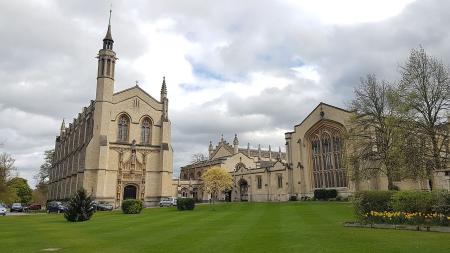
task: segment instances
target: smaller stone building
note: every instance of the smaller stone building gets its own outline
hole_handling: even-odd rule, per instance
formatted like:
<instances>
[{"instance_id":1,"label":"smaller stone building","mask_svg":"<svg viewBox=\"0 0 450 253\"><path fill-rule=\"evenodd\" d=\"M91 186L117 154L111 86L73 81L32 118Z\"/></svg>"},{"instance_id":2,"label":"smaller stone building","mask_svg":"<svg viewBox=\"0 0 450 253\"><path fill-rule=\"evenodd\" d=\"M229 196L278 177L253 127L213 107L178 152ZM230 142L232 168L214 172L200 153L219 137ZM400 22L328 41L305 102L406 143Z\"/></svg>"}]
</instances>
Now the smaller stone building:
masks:
<instances>
[{"instance_id":1,"label":"smaller stone building","mask_svg":"<svg viewBox=\"0 0 450 253\"><path fill-rule=\"evenodd\" d=\"M290 182L290 171L285 165L286 154L282 152L280 147L278 151L272 151L270 145L268 150L262 150L259 144L257 149L251 149L249 144L244 148L239 148L239 141L236 134L232 145L222 138L215 148L210 141L209 150L209 159L192 163L181 168L179 179L175 179L173 183L174 196L187 197L191 197L201 201L208 201L211 197L202 191L202 186L201 175L207 170L213 167L222 167L232 175L233 181L233 189L219 196L219 199L227 201L275 201L288 200L292 182Z\"/></svg>"}]
</instances>

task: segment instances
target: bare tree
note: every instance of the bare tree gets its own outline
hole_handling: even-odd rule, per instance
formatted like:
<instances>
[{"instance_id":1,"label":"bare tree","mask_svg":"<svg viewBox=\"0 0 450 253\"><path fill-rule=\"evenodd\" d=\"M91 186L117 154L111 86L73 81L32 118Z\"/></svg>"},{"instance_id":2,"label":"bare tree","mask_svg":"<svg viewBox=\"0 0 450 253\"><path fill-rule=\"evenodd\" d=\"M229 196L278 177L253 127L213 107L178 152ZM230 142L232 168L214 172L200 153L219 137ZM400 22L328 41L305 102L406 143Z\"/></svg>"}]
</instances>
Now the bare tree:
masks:
<instances>
[{"instance_id":1,"label":"bare tree","mask_svg":"<svg viewBox=\"0 0 450 253\"><path fill-rule=\"evenodd\" d=\"M397 144L398 130L396 119L390 97L392 93L392 86L388 83L384 81L379 82L372 73L361 79L360 86L355 89L355 97L351 104L351 108L355 111L354 117L352 119L352 127L349 133L350 145L349 160L354 176L361 177L359 176L371 177L381 173L387 176L389 189L394 189L394 180L400 177L399 172L399 150Z\"/></svg>"},{"instance_id":2,"label":"bare tree","mask_svg":"<svg viewBox=\"0 0 450 253\"><path fill-rule=\"evenodd\" d=\"M15 169L14 165L15 161L15 160L10 154L6 153L1 153L0 156L0 184L5 184L8 179L10 178L11 174Z\"/></svg>"},{"instance_id":3,"label":"bare tree","mask_svg":"<svg viewBox=\"0 0 450 253\"><path fill-rule=\"evenodd\" d=\"M191 162L193 163L203 161L205 161L209 159L207 155L202 153L196 153L192 155L192 160Z\"/></svg>"},{"instance_id":4,"label":"bare tree","mask_svg":"<svg viewBox=\"0 0 450 253\"><path fill-rule=\"evenodd\" d=\"M433 189L433 172L445 169L448 156L448 149L449 133L446 114L449 108L450 102L450 83L448 71L442 62L436 58L428 55L422 47L418 47L420 48L411 50L409 58L401 68L401 73L402 77L399 84L400 111L407 120L413 124L410 130L412 134L422 137L425 141L425 145L423 145L424 158L428 159L425 164L426 173L429 180L429 188Z\"/></svg>"}]
</instances>

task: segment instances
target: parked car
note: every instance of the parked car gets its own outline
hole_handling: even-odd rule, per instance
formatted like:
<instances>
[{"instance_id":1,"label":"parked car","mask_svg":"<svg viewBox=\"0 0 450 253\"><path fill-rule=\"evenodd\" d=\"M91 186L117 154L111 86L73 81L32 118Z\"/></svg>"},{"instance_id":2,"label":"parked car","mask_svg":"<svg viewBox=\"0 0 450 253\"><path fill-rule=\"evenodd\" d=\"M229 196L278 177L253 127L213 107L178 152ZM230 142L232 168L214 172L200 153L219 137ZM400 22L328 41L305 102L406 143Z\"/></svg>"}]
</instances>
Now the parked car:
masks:
<instances>
[{"instance_id":1,"label":"parked car","mask_svg":"<svg viewBox=\"0 0 450 253\"><path fill-rule=\"evenodd\" d=\"M7 211L6 207L1 204L0 205L0 215L5 216Z\"/></svg>"},{"instance_id":2,"label":"parked car","mask_svg":"<svg viewBox=\"0 0 450 253\"><path fill-rule=\"evenodd\" d=\"M13 203L10 209L10 212L23 212L24 210L24 208L21 203Z\"/></svg>"},{"instance_id":3,"label":"parked car","mask_svg":"<svg viewBox=\"0 0 450 253\"><path fill-rule=\"evenodd\" d=\"M94 207L96 211L112 211L114 209L113 205L107 202L103 201L98 201L100 202L94 201Z\"/></svg>"},{"instance_id":4,"label":"parked car","mask_svg":"<svg viewBox=\"0 0 450 253\"><path fill-rule=\"evenodd\" d=\"M32 211L41 210L42 208L43 207L39 204L31 204L26 207L25 208L26 211Z\"/></svg>"},{"instance_id":5,"label":"parked car","mask_svg":"<svg viewBox=\"0 0 450 253\"><path fill-rule=\"evenodd\" d=\"M50 213L54 212L59 213L64 212L64 211L66 208L62 202L58 201L51 201L53 202L49 202L47 206L47 212Z\"/></svg>"},{"instance_id":6,"label":"parked car","mask_svg":"<svg viewBox=\"0 0 450 253\"><path fill-rule=\"evenodd\" d=\"M165 198L160 201L159 205L160 207L169 206L176 206L177 204L177 198L173 197L168 197L170 198Z\"/></svg>"}]
</instances>

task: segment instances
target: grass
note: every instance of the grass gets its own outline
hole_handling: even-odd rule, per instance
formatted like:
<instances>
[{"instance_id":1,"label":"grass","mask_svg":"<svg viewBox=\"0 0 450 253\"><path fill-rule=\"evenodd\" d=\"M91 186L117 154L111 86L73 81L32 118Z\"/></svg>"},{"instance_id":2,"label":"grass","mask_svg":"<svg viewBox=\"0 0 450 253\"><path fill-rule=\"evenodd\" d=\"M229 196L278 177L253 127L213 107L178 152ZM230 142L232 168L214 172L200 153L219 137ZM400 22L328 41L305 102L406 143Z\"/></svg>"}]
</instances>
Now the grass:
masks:
<instances>
[{"instance_id":1,"label":"grass","mask_svg":"<svg viewBox=\"0 0 450 253\"><path fill-rule=\"evenodd\" d=\"M147 209L137 215L125 215L120 212L109 212L97 213L90 221L79 223L69 223L59 214L41 214L26 216L8 217L0 217L0 252L37 252L50 248L59 248L58 252L210 252L218 253L223 252L346 252L409 252L450 252L450 234L425 232L385 230L354 228L344 228L341 223L353 219L351 204L346 203L332 202L290 202L288 203L242 203L220 204L212 211L208 205L197 206L194 211L179 212L172 208L159 208Z\"/></svg>"}]
</instances>

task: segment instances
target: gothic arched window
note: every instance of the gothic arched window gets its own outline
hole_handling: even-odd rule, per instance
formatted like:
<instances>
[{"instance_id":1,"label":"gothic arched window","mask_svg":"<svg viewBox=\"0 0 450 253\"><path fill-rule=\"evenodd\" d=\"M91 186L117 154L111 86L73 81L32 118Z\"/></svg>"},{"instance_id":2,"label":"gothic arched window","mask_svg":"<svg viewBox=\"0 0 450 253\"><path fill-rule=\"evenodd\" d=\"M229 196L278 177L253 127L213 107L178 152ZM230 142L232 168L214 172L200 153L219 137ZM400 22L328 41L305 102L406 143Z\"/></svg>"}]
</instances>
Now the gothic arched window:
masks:
<instances>
[{"instance_id":1,"label":"gothic arched window","mask_svg":"<svg viewBox=\"0 0 450 253\"><path fill-rule=\"evenodd\" d=\"M312 172L314 183L314 188L326 188L347 187L347 181L345 168L342 168L341 162L342 160L342 139L340 131L335 128L327 126L324 126L315 131L311 134L309 134L309 138L311 147L311 154Z\"/></svg>"},{"instance_id":2,"label":"gothic arched window","mask_svg":"<svg viewBox=\"0 0 450 253\"><path fill-rule=\"evenodd\" d=\"M151 135L151 122L149 118L144 118L141 125L141 143L145 144L149 144L152 142L150 141Z\"/></svg>"},{"instance_id":3,"label":"gothic arched window","mask_svg":"<svg viewBox=\"0 0 450 253\"><path fill-rule=\"evenodd\" d=\"M128 140L129 120L127 116L126 115L122 115L119 117L118 126L118 131L117 140L120 142L127 142Z\"/></svg>"}]
</instances>

